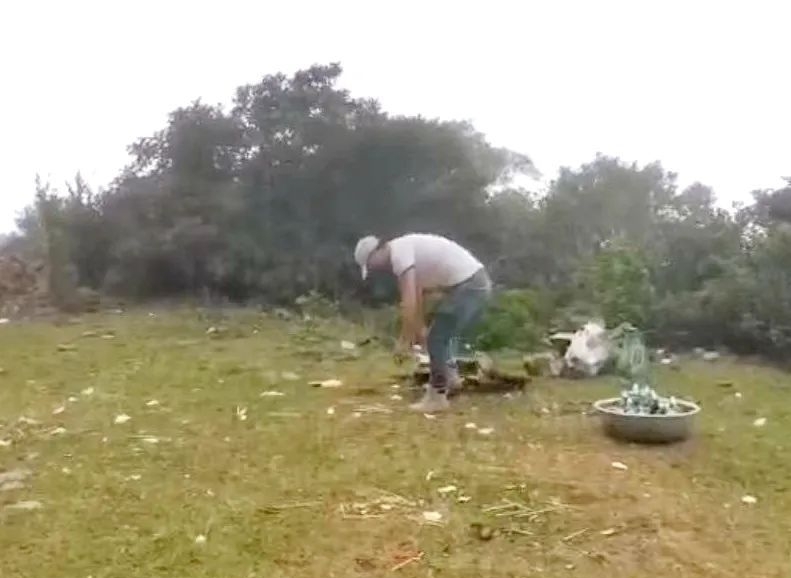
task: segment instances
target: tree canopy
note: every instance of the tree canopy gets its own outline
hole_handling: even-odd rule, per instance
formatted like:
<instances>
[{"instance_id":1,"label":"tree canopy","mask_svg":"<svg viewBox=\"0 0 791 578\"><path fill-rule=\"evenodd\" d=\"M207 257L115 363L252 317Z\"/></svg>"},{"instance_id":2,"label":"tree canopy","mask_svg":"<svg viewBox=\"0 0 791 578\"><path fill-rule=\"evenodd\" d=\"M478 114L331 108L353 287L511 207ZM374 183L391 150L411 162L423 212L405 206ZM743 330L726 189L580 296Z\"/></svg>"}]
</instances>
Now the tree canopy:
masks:
<instances>
[{"instance_id":1,"label":"tree canopy","mask_svg":"<svg viewBox=\"0 0 791 578\"><path fill-rule=\"evenodd\" d=\"M362 285L350 255L358 237L371 232L386 237L414 231L443 233L471 248L488 266L499 287L541 294L542 310L550 303L557 313L576 307L603 315L610 321L635 322L662 339L703 345L721 343L743 350L781 353L791 344L791 235L785 222L791 220L791 179L783 190L754 192L754 203L734 213L718 208L714 191L699 182L680 191L674 174L657 162L643 166L602 155L577 168L563 168L542 195L517 187L513 177L535 171L528 155L493 146L468 123L388 115L375 100L355 98L337 86L342 67L330 63L294 73L266 75L259 83L237 87L231 108L195 102L171 112L165 128L130 145L131 162L100 192L93 191L79 176L60 193L38 182L36 201L21 217L14 247L48 259L55 290L81 287L141 298L209 293L233 300L283 304L311 291L336 299L371 300L377 294ZM525 300L510 294L527 319Z\"/></svg>"}]
</instances>

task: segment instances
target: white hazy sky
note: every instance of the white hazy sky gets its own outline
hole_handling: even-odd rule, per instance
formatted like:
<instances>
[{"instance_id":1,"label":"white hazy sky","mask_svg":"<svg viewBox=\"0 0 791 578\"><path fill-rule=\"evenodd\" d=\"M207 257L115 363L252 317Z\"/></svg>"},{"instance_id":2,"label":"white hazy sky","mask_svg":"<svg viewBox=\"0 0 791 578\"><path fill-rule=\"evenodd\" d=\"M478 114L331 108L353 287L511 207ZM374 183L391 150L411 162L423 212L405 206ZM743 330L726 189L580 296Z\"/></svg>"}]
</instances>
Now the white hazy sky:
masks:
<instances>
[{"instance_id":1,"label":"white hazy sky","mask_svg":"<svg viewBox=\"0 0 791 578\"><path fill-rule=\"evenodd\" d=\"M358 96L375 96L389 112L471 120L492 142L527 153L548 178L562 165L575 166L592 159L597 151L644 163L660 159L666 168L678 172L681 184L699 180L713 186L724 203L748 200L751 189L778 186L791 171L791 45L788 40L791 1L628 0L577 0L454 2L400 0L396 2L328 0L182 2L173 0L53 1L4 2L0 8L0 110L4 116L0 136L0 231L12 228L16 212L31 200L36 171L58 186L79 169L92 185L105 185L127 161L126 145L163 127L169 111L198 97L209 103L229 103L236 85L258 81L267 72L290 72L314 63L342 62L345 72L341 84Z\"/></svg>"}]
</instances>

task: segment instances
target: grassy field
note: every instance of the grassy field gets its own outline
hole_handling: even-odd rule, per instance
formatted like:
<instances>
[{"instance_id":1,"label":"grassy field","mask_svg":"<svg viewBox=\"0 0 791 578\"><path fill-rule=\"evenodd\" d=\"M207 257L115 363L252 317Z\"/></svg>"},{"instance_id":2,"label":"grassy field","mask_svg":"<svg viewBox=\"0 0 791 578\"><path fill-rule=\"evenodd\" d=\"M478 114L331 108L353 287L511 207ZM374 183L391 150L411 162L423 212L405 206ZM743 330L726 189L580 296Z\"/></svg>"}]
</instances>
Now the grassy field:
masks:
<instances>
[{"instance_id":1,"label":"grassy field","mask_svg":"<svg viewBox=\"0 0 791 578\"><path fill-rule=\"evenodd\" d=\"M235 313L220 322L223 330L207 333L217 322L186 312L107 314L62 324L10 324L0 327L0 472L17 471L22 479L0 491L0 577L184 577L239 578L380 576L658 576L785 577L791 575L791 425L789 376L771 369L725 360L710 364L689 361L677 371L657 370L660 389L701 401L700 434L692 441L675 447L649 448L617 444L603 437L594 418L583 414L592 400L617 393L613 378L585 381L535 380L523 395L465 395L454 401L454 412L431 419L409 413L405 406L415 393L393 381L394 367L387 351L372 344L347 352L339 341L365 338L361 329L340 324L291 323L252 313ZM313 388L307 382L330 377L344 381L339 388ZM24 500L34 510L7 507ZM756 504L743 503L744 495L755 496Z\"/></svg>"}]
</instances>

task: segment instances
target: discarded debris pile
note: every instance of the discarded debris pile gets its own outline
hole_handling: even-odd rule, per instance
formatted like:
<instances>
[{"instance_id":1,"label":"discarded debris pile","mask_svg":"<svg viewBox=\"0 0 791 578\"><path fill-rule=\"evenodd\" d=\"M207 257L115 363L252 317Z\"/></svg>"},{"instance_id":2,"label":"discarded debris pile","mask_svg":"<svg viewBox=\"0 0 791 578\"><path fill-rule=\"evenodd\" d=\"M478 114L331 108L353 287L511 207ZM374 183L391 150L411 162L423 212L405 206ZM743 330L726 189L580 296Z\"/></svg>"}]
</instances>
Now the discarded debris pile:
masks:
<instances>
[{"instance_id":1,"label":"discarded debris pile","mask_svg":"<svg viewBox=\"0 0 791 578\"><path fill-rule=\"evenodd\" d=\"M464 345L464 355L456 355L454 359L458 373L459 383L462 390L482 392L503 392L523 389L530 380L529 376L505 372L495 368L490 357L483 353L473 351L469 345ZM415 356L416 365L412 378L415 385L422 386L428 382L430 372L428 355L418 351Z\"/></svg>"},{"instance_id":2,"label":"discarded debris pile","mask_svg":"<svg viewBox=\"0 0 791 578\"><path fill-rule=\"evenodd\" d=\"M44 265L31 265L15 255L0 255L0 317L7 318L27 314L41 307L46 307L49 301L43 275Z\"/></svg>"}]
</instances>

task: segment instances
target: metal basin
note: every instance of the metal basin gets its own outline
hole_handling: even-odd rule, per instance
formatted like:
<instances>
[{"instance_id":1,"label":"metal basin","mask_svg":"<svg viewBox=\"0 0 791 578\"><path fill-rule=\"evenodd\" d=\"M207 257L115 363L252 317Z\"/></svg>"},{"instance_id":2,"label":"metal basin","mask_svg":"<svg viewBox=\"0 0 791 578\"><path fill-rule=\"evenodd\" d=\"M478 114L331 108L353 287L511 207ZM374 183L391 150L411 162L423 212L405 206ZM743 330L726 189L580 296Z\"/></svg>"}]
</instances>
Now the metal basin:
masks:
<instances>
[{"instance_id":1,"label":"metal basin","mask_svg":"<svg viewBox=\"0 0 791 578\"><path fill-rule=\"evenodd\" d=\"M596 401L593 405L601 417L605 432L612 437L622 440L643 443L670 443L684 440L690 437L694 430L696 416L701 408L693 402L678 400L677 403L685 412L662 415L624 414L620 408L620 398L610 398Z\"/></svg>"}]
</instances>

